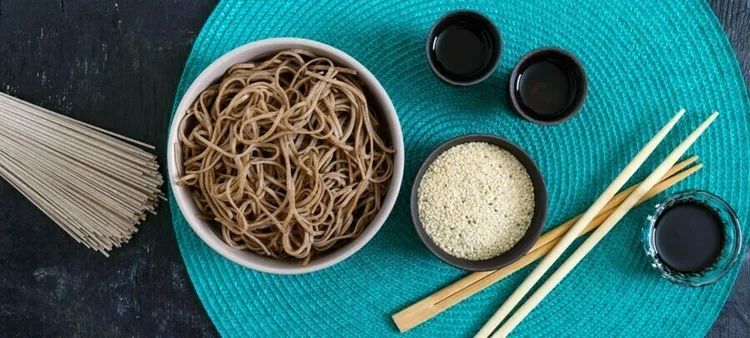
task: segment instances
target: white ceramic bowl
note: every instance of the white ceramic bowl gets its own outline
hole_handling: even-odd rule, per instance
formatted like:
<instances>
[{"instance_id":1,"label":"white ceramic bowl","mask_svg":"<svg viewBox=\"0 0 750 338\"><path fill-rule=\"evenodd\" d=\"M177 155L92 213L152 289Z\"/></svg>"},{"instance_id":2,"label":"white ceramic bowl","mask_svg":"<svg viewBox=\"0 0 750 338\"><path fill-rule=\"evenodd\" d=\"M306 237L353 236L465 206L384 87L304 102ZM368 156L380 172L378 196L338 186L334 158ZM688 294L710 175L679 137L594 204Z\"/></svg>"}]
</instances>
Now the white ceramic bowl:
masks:
<instances>
[{"instance_id":1,"label":"white ceramic bowl","mask_svg":"<svg viewBox=\"0 0 750 338\"><path fill-rule=\"evenodd\" d=\"M253 42L237 48L220 57L203 71L187 90L177 109L171 125L168 140L168 171L171 188L181 212L196 234L212 249L233 262L254 270L277 274L300 274L320 270L342 261L361 249L380 229L391 211L397 198L403 175L404 165L404 148L402 132L396 111L387 93L378 81L363 65L347 54L331 46L310 40L293 38L275 38ZM356 70L368 91L368 98L375 101L370 103L377 108L380 118L385 119L383 126L387 127L391 137L390 142L395 149L393 175L381 209L369 225L360 236L341 247L313 259L305 267L293 260L278 260L229 247L214 231L215 225L196 217L199 213L190 196L189 188L176 185L179 177L177 168L181 166L180 160L181 148L178 136L178 129L187 109L194 101L200 92L219 79L231 65L270 56L281 50L290 48L303 49L331 59L336 63Z\"/></svg>"}]
</instances>

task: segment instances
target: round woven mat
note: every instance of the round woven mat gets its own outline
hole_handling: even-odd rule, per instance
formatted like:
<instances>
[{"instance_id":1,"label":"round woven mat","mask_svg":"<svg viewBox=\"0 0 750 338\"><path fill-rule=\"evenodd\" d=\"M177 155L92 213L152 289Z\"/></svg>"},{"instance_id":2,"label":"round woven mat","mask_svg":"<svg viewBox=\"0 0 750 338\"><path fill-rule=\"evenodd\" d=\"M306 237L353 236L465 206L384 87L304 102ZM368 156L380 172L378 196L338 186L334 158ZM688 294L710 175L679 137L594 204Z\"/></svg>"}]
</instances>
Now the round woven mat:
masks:
<instances>
[{"instance_id":1,"label":"round woven mat","mask_svg":"<svg viewBox=\"0 0 750 338\"><path fill-rule=\"evenodd\" d=\"M202 243L185 222L174 202L172 208L175 231L190 278L211 319L223 336L381 336L398 334L390 315L467 274L435 259L417 238L408 216L407 193L419 165L429 152L448 138L468 133L492 133L516 142L537 161L548 185L550 201L548 229L583 211L652 135L682 106L689 111L636 177L641 179L714 109L722 115L689 152L700 156L707 168L670 191L697 188L713 191L735 207L748 235L750 139L748 94L730 45L715 17L703 1L517 1L418 1L400 0L346 1L324 0L319 1L225 1L220 3L197 38L180 83L177 101L198 73L222 54L244 43L270 37L300 37L321 41L349 53L372 71L389 93L402 121L407 154L404 183L399 201L385 226L363 250L332 268L302 276L278 276L254 272L225 260ZM649 267L640 244L640 230L653 202L633 210L578 266L513 333L518 336L591 336L614 333L630 336L701 336L710 328L731 290L739 267L715 285L692 289L668 283ZM529 50L554 44L576 54L588 72L591 89L581 113L560 126L540 126L518 119L507 109L506 97L507 78L514 63ZM497 73L483 83L467 88L452 87L441 82L429 70L424 54L424 40L432 23L447 11L470 7L491 16L503 34L504 50ZM474 334L529 272L528 267L403 335L408 336L468 336Z\"/></svg>"}]
</instances>

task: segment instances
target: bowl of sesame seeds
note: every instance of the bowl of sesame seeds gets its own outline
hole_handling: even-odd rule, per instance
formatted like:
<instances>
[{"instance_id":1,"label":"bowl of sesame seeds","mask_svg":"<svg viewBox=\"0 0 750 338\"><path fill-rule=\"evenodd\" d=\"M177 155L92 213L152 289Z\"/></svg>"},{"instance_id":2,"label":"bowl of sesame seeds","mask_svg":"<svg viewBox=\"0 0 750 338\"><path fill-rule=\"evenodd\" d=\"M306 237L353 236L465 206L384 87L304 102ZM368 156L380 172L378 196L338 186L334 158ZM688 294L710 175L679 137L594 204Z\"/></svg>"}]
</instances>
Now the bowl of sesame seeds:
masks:
<instances>
[{"instance_id":1,"label":"bowl of sesame seeds","mask_svg":"<svg viewBox=\"0 0 750 338\"><path fill-rule=\"evenodd\" d=\"M516 261L528 252L540 236L547 215L547 193L543 178L536 164L524 150L508 140L493 135L473 134L458 137L443 143L428 156L420 168L413 184L410 201L412 218L417 234L430 251L441 260L456 267L471 271L485 271L499 269Z\"/></svg>"}]
</instances>

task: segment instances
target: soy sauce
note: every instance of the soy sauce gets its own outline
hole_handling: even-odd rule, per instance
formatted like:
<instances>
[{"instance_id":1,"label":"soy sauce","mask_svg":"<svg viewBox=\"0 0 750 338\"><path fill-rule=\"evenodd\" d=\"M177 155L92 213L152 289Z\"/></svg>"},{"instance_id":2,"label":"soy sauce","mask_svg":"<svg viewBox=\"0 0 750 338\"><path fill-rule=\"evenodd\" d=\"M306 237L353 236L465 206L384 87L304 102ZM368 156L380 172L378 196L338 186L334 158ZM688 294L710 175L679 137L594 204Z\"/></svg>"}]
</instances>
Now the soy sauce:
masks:
<instances>
[{"instance_id":1,"label":"soy sauce","mask_svg":"<svg viewBox=\"0 0 750 338\"><path fill-rule=\"evenodd\" d=\"M560 64L552 60L540 60L528 65L519 75L516 89L516 97L527 113L537 119L548 120L567 113L573 107L578 90L573 73Z\"/></svg>"},{"instance_id":2,"label":"soy sauce","mask_svg":"<svg viewBox=\"0 0 750 338\"><path fill-rule=\"evenodd\" d=\"M657 220L654 230L654 238L658 258L669 268L676 272L686 274L698 274L707 270L717 262L721 254L725 239L723 223L714 210L703 204L696 202L682 202L670 206L665 209Z\"/></svg>"},{"instance_id":3,"label":"soy sauce","mask_svg":"<svg viewBox=\"0 0 750 338\"><path fill-rule=\"evenodd\" d=\"M497 36L485 22L458 18L453 21L447 23L436 31L429 50L430 56L437 71L450 80L463 82L476 80L483 77L493 70L497 60Z\"/></svg>"}]
</instances>

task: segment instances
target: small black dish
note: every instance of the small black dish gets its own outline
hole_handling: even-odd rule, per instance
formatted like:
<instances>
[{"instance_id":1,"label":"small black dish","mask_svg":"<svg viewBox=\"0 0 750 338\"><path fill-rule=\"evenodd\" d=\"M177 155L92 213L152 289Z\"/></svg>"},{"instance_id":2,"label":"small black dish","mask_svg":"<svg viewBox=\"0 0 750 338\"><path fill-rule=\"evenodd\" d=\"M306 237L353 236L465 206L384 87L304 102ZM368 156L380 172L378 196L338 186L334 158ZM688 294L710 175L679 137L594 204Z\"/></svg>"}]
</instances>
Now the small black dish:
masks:
<instances>
[{"instance_id":1,"label":"small black dish","mask_svg":"<svg viewBox=\"0 0 750 338\"><path fill-rule=\"evenodd\" d=\"M509 92L511 107L514 111L527 120L544 125L554 125L566 121L576 114L583 104L587 95L588 87L588 80L582 65L575 56L559 48L542 48L531 51L521 58L512 71L509 83Z\"/></svg>"},{"instance_id":2,"label":"small black dish","mask_svg":"<svg viewBox=\"0 0 750 338\"><path fill-rule=\"evenodd\" d=\"M410 203L411 218L416 231L421 240L433 254L443 261L458 268L471 271L486 271L499 269L513 263L525 255L533 246L539 238L546 220L547 212L547 191L542 175L535 163L525 151L510 141L493 135L471 134L454 138L445 142L430 153L421 166L416 176L411 190ZM485 260L470 260L454 257L439 247L429 236L425 231L419 217L418 206L418 189L423 176L430 165L437 157L445 151L457 145L471 142L482 142L491 144L507 150L517 158L526 169L534 186L535 202L534 214L529 227L527 231L518 243L506 252L498 256Z\"/></svg>"},{"instance_id":3,"label":"small black dish","mask_svg":"<svg viewBox=\"0 0 750 338\"><path fill-rule=\"evenodd\" d=\"M467 10L448 12L435 23L428 34L426 42L426 52L429 66L439 78L447 83L459 86L467 86L479 83L491 75L499 63L502 47L500 32L490 19L479 12Z\"/></svg>"}]
</instances>

